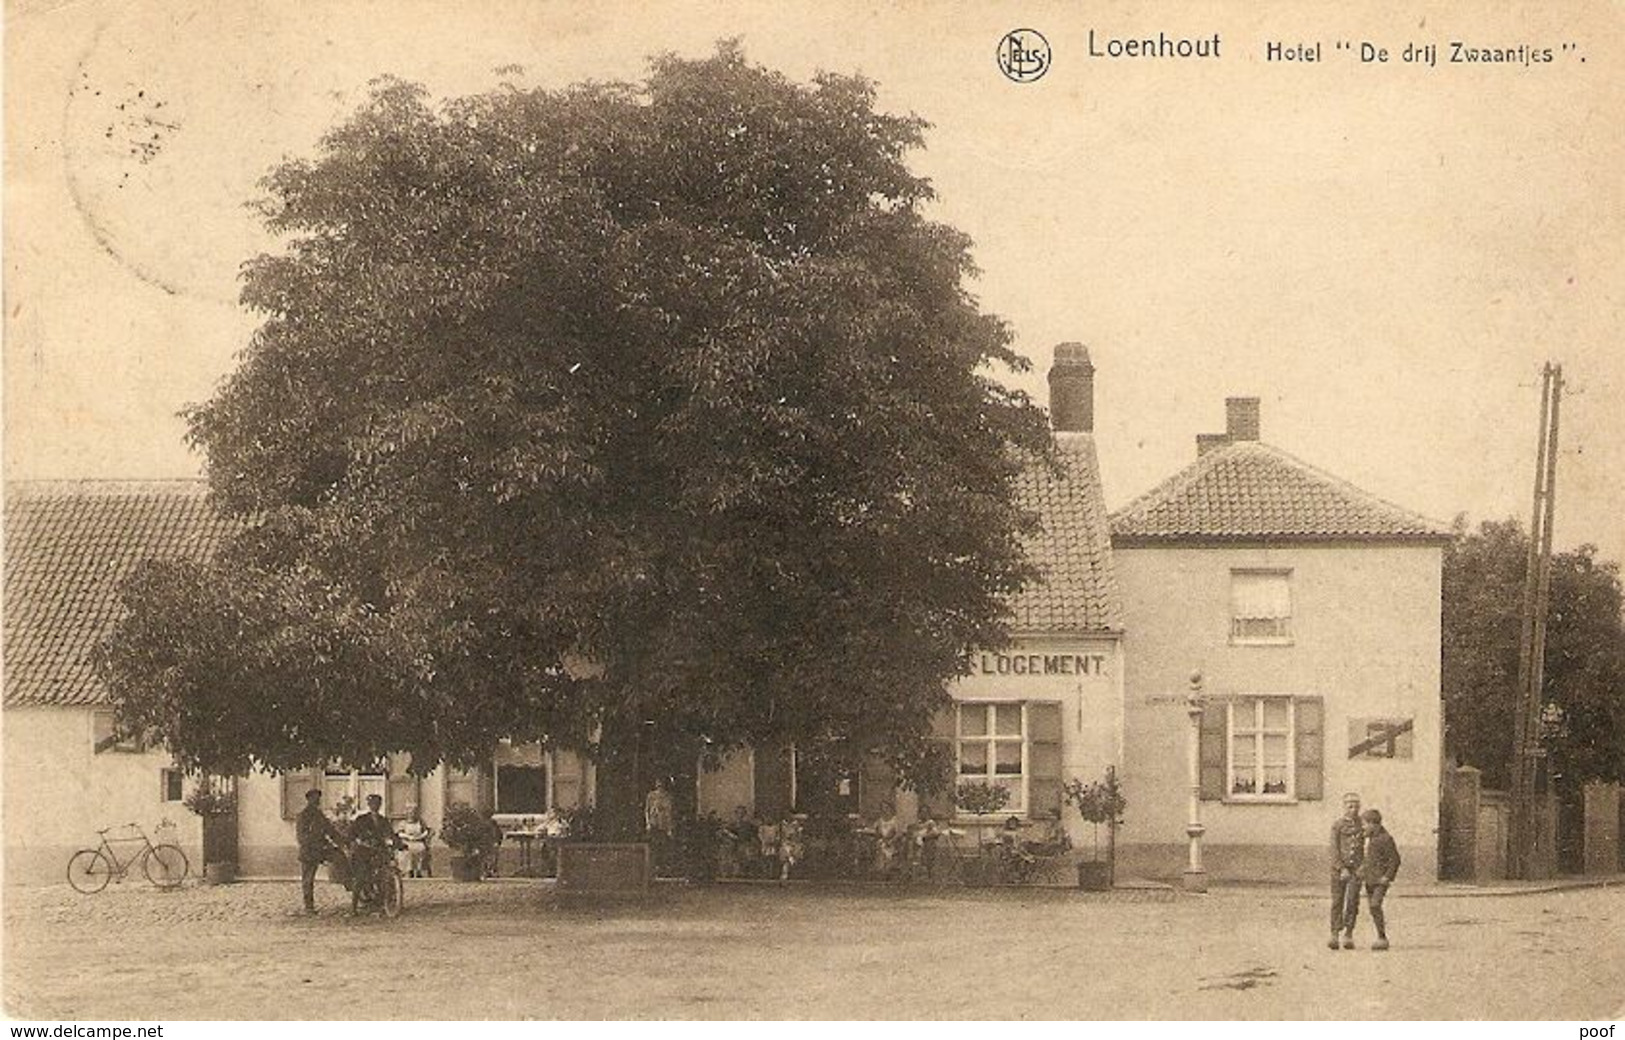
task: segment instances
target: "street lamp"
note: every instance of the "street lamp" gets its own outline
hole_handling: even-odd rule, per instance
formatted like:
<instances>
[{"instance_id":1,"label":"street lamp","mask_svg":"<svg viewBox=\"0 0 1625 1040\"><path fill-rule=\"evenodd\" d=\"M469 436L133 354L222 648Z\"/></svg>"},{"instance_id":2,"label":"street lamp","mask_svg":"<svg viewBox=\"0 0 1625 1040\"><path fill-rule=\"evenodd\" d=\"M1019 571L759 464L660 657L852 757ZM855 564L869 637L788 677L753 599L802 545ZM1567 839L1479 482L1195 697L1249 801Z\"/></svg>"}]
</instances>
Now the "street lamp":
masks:
<instances>
[{"instance_id":1,"label":"street lamp","mask_svg":"<svg viewBox=\"0 0 1625 1040\"><path fill-rule=\"evenodd\" d=\"M1205 830L1200 817L1201 790L1200 759L1201 726L1205 703L1203 692L1203 676L1197 671L1189 679L1190 691L1186 699L1186 709L1190 719L1188 755L1189 781L1189 808L1186 832L1188 839L1188 864L1183 876L1184 890L1194 892L1206 892L1207 875L1203 865L1201 840Z\"/></svg>"}]
</instances>

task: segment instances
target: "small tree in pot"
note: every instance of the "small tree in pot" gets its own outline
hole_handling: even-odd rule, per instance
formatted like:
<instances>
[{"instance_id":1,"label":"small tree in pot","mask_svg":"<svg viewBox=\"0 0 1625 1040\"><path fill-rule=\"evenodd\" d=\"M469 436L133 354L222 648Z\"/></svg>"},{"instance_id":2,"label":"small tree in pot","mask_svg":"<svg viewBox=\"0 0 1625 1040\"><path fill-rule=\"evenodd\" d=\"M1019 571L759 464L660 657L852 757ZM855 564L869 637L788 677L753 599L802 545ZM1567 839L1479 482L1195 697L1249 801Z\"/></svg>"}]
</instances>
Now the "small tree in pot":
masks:
<instances>
[{"instance_id":1,"label":"small tree in pot","mask_svg":"<svg viewBox=\"0 0 1625 1040\"><path fill-rule=\"evenodd\" d=\"M1086 783L1076 777L1063 785L1064 801L1076 808L1084 821L1092 824L1094 832L1093 859L1078 862L1079 887L1096 890L1109 889L1114 881L1116 828L1123 822L1121 816L1127 805L1113 767L1109 765L1102 780ZM1102 862L1099 854L1099 827L1102 823L1108 826L1108 858Z\"/></svg>"},{"instance_id":2,"label":"small tree in pot","mask_svg":"<svg viewBox=\"0 0 1625 1040\"><path fill-rule=\"evenodd\" d=\"M450 859L452 877L459 881L475 881L480 879L485 865L498 840L496 830L487 816L466 803L456 803L447 808L440 829L442 841L457 852Z\"/></svg>"}]
</instances>

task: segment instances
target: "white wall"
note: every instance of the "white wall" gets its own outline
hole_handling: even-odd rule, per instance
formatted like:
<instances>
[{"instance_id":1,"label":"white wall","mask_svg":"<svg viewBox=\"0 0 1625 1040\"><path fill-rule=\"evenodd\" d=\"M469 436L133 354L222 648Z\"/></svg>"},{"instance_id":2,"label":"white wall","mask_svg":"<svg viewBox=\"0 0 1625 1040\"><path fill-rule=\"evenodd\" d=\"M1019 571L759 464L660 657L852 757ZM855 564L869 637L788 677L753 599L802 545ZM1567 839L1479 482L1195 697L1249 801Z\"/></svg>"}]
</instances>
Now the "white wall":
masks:
<instances>
[{"instance_id":1,"label":"white wall","mask_svg":"<svg viewBox=\"0 0 1625 1040\"><path fill-rule=\"evenodd\" d=\"M1077 655L1102 658L1099 672L1083 675L997 673L997 659L982 662L980 654L973 655L977 672L950 685L949 693L958 701L1002 701L1047 700L1062 704L1062 780L1076 777L1087 781L1100 779L1107 766L1120 766L1123 760L1123 645L1114 637L1055 637L1031 636L1020 639L1002 654L1011 659L1025 655ZM1071 808L1063 805L1062 818L1074 842L1089 840L1090 829Z\"/></svg>"},{"instance_id":2,"label":"white wall","mask_svg":"<svg viewBox=\"0 0 1625 1040\"><path fill-rule=\"evenodd\" d=\"M1114 557L1125 609L1125 788L1128 824L1119 837L1123 843L1183 847L1189 787L1187 760L1189 720L1182 703L1192 671L1203 673L1207 695L1290 694L1325 699L1324 800L1282 805L1202 803L1207 845L1222 868L1227 856L1242 872L1267 871L1272 858L1295 877L1319 863L1343 791L1359 792L1367 807L1379 807L1404 852L1409 876L1434 875L1440 768L1440 549L1435 546L1343 546L1262 548L1115 548ZM1287 646L1242 646L1229 643L1231 568L1291 568L1293 641ZM1409 760L1348 759L1349 718L1414 717L1413 755Z\"/></svg>"},{"instance_id":3,"label":"white wall","mask_svg":"<svg viewBox=\"0 0 1625 1040\"><path fill-rule=\"evenodd\" d=\"M752 753L748 749L730 753L724 756L719 769L712 771L701 769L697 779L697 804L700 813L713 813L723 820L732 819L737 808L752 809L754 802L754 774Z\"/></svg>"},{"instance_id":4,"label":"white wall","mask_svg":"<svg viewBox=\"0 0 1625 1040\"><path fill-rule=\"evenodd\" d=\"M85 707L19 706L4 709L3 796L6 882L11 883L65 882L66 863L74 850L98 845L97 829L136 822L153 838L160 821L167 818L175 824L177 840L187 854L193 871L201 870L201 824L182 804L162 802L161 770L172 765L169 755L160 751L93 754L93 711ZM139 845L118 846L120 857Z\"/></svg>"}]
</instances>

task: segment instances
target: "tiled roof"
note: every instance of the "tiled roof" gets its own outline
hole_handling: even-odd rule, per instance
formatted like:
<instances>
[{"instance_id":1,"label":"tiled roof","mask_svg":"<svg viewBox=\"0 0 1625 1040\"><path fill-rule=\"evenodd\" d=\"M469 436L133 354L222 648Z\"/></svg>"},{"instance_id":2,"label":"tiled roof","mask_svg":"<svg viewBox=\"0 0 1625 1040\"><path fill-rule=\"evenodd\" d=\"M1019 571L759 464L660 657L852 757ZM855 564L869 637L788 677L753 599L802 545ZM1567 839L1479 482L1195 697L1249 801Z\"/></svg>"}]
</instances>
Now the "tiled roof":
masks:
<instances>
[{"instance_id":1,"label":"tiled roof","mask_svg":"<svg viewBox=\"0 0 1625 1040\"><path fill-rule=\"evenodd\" d=\"M1025 542L1028 555L1045 576L1012 598L1013 627L1018 631L1121 631L1121 604L1111 558L1111 542L1093 438L1089 433L1056 433L1059 473L1038 465L1028 469L1018 483L1018 499L1024 507L1039 514L1043 529Z\"/></svg>"},{"instance_id":2,"label":"tiled roof","mask_svg":"<svg viewBox=\"0 0 1625 1040\"><path fill-rule=\"evenodd\" d=\"M92 649L119 615L118 588L123 578L145 559L206 558L234 526L209 508L203 481L86 482L16 482L6 485L4 555L4 704L84 705L102 703L106 698L89 662ZM1021 502L1041 516L1044 529L1025 546L1045 576L1012 599L1015 628L1025 631L1117 631L1121 624L1120 604L1111 566L1109 537L1092 437L1086 434L1058 434L1059 473L1035 466L1018 482Z\"/></svg>"},{"instance_id":3,"label":"tiled roof","mask_svg":"<svg viewBox=\"0 0 1625 1040\"><path fill-rule=\"evenodd\" d=\"M146 558L206 557L234 525L208 507L203 481L77 482L18 482L6 484L4 523L4 704L98 704L106 698L90 666L90 652L119 613L118 588L123 577Z\"/></svg>"},{"instance_id":4,"label":"tiled roof","mask_svg":"<svg viewBox=\"0 0 1625 1040\"><path fill-rule=\"evenodd\" d=\"M1449 533L1436 523L1369 494L1274 447L1252 440L1237 440L1209 450L1189 466L1111 516L1112 543L1119 546L1217 541L1350 542L1443 542Z\"/></svg>"}]
</instances>

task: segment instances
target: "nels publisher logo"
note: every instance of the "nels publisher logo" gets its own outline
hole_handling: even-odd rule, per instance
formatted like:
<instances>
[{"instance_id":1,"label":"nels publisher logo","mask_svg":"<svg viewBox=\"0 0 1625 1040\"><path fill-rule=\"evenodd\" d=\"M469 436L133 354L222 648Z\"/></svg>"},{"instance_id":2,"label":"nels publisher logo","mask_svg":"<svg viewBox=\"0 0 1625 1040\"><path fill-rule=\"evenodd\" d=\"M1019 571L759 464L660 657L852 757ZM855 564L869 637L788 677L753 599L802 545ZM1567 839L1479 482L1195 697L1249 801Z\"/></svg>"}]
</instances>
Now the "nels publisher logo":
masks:
<instances>
[{"instance_id":1,"label":"nels publisher logo","mask_svg":"<svg viewBox=\"0 0 1625 1040\"><path fill-rule=\"evenodd\" d=\"M999 68L1008 79L1020 83L1026 83L1038 80L1047 72L1051 63L1051 51L1047 39L1036 30L1023 28L1009 32L1000 41L997 54Z\"/></svg>"}]
</instances>

